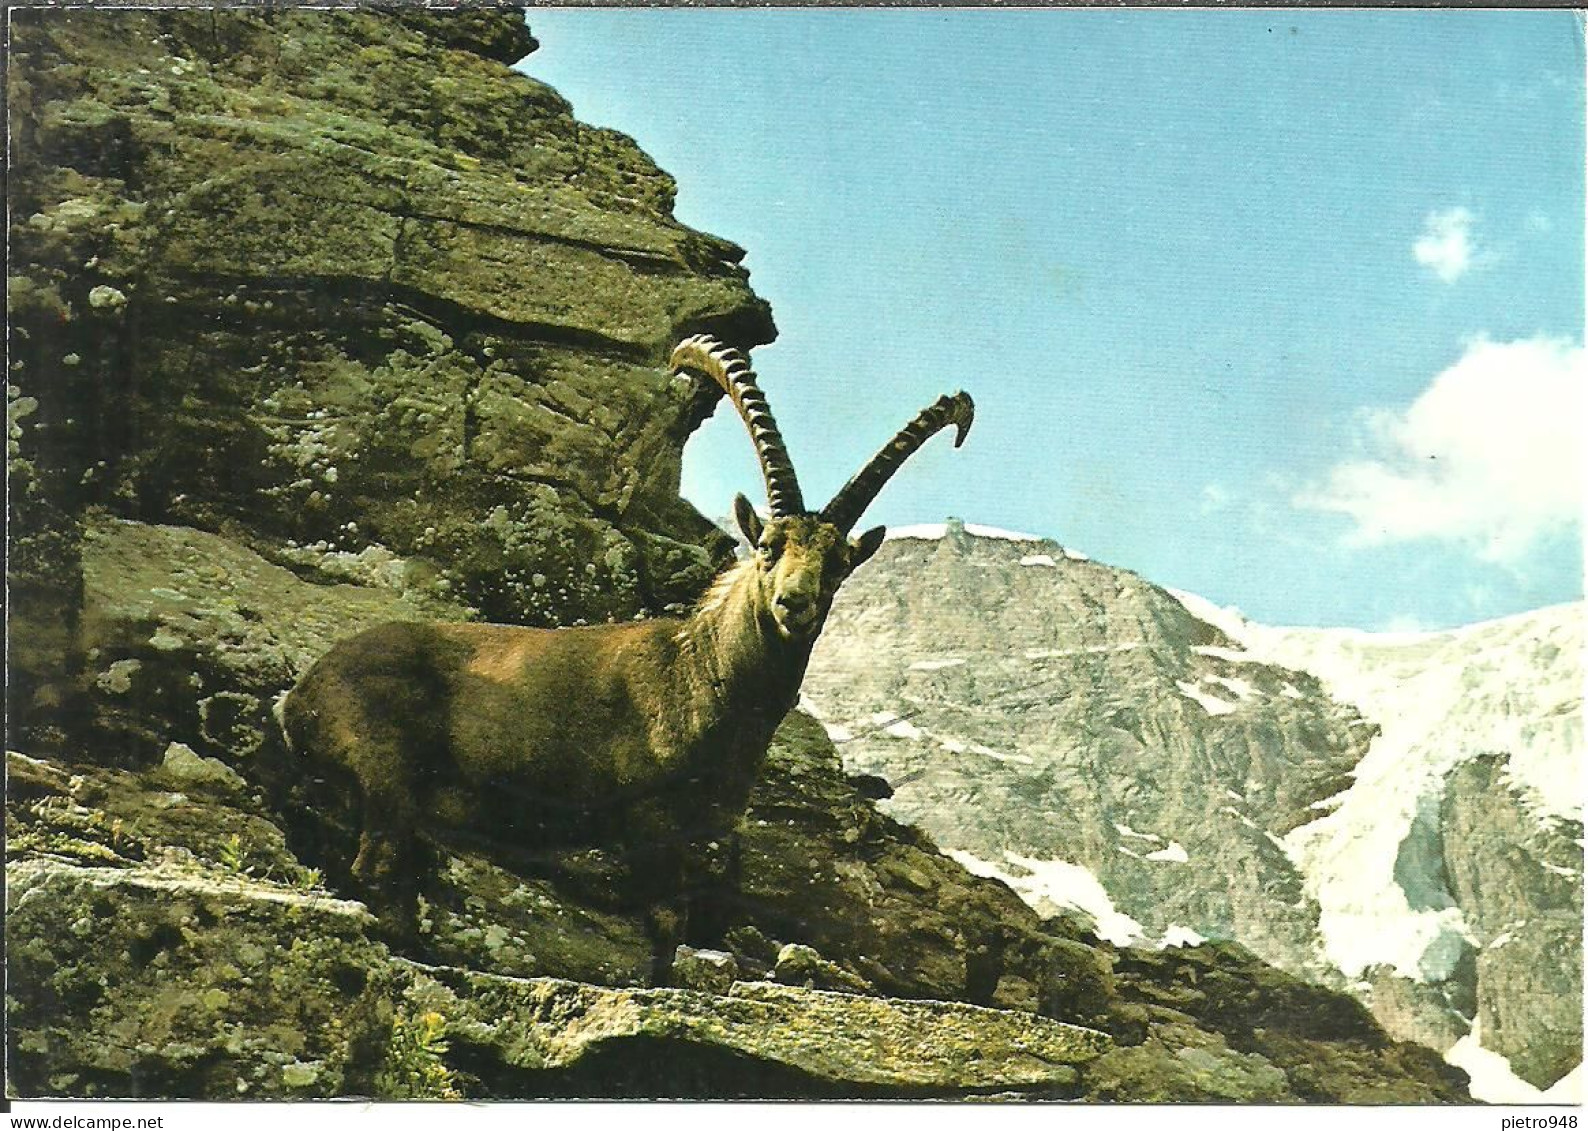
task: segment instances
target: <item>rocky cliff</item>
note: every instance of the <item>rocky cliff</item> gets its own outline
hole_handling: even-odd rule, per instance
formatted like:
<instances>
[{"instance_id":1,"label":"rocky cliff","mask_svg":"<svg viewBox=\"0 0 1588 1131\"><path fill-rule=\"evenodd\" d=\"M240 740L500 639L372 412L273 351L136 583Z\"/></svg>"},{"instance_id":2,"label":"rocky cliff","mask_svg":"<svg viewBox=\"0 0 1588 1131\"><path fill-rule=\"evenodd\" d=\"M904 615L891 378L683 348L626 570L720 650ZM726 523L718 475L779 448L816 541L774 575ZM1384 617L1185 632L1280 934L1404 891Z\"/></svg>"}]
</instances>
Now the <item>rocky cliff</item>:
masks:
<instances>
[{"instance_id":1,"label":"rocky cliff","mask_svg":"<svg viewBox=\"0 0 1588 1131\"><path fill-rule=\"evenodd\" d=\"M488 617L541 624L632 615L690 599L710 575L722 540L677 497L681 444L712 404L700 389L673 384L657 367L680 334L706 329L748 348L775 335L767 307L748 290L739 248L672 220L673 181L625 137L579 124L556 92L505 67L535 45L521 21L504 13L17 11L11 14L11 239L9 412L15 456L13 597L19 629L14 672L24 730L45 726L69 676L132 658L85 626L83 656L67 655L81 568L77 526L88 509L228 533L281 565L328 577L372 571L418 595L446 596ZM129 734L129 758L158 755L159 742ZM143 676L124 695L159 697Z\"/></svg>"},{"instance_id":2,"label":"rocky cliff","mask_svg":"<svg viewBox=\"0 0 1588 1131\"><path fill-rule=\"evenodd\" d=\"M11 347L8 405L12 622L7 809L8 1085L16 1096L268 1097L791 1096L1462 1102L1464 1078L1427 1050L1388 1037L1357 1002L1283 974L1234 944L1122 951L1068 914L1043 918L999 880L978 877L875 807L879 781L847 773L823 729L798 713L780 731L711 919L659 963L645 910L615 893L616 862L601 848L525 860L497 845L439 845L425 876L420 939L394 953L366 909L330 887L336 812L302 809L266 770L280 754L269 707L334 638L387 618L494 618L538 625L648 615L695 596L727 551L727 541L676 495L681 444L713 403L708 391L671 382L660 365L676 336L705 329L747 348L774 334L730 244L680 227L670 216L672 184L629 139L577 123L556 94L505 65L535 46L516 11L16 11L12 12ZM1317 790L1274 785L1275 806L1292 814Z\"/></svg>"},{"instance_id":3,"label":"rocky cliff","mask_svg":"<svg viewBox=\"0 0 1588 1131\"><path fill-rule=\"evenodd\" d=\"M1356 994L1390 1030L1464 1062L1478 1048L1504 1053L1520 1081L1485 1082L1496 1098L1535 1099L1581 1061L1581 829L1574 786L1581 749L1582 609L1570 606L1458 633L1388 639L1360 633L1268 629L1042 540L953 523L899 531L839 596L805 686L808 707L824 720L851 768L892 783L888 813L921 826L973 871L1004 879L1036 906L1082 909L1115 942L1236 940L1293 974Z\"/></svg>"}]
</instances>

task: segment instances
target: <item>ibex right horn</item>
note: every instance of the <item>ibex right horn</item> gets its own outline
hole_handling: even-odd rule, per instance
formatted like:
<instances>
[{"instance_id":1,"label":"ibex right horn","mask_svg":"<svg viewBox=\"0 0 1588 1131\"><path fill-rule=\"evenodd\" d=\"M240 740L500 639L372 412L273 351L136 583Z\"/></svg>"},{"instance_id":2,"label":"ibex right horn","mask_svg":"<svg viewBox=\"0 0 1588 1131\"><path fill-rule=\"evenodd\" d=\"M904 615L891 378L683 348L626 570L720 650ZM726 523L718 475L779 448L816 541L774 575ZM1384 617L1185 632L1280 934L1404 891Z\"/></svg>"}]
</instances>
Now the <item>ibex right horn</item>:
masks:
<instances>
[{"instance_id":1,"label":"ibex right horn","mask_svg":"<svg viewBox=\"0 0 1588 1131\"><path fill-rule=\"evenodd\" d=\"M805 513L802 496L791 460L774 418L747 362L738 351L704 335L698 335L681 341L673 351L670 365L673 372L692 371L705 375L717 383L728 395L749 431L767 487L769 508L773 516L780 517Z\"/></svg>"}]
</instances>

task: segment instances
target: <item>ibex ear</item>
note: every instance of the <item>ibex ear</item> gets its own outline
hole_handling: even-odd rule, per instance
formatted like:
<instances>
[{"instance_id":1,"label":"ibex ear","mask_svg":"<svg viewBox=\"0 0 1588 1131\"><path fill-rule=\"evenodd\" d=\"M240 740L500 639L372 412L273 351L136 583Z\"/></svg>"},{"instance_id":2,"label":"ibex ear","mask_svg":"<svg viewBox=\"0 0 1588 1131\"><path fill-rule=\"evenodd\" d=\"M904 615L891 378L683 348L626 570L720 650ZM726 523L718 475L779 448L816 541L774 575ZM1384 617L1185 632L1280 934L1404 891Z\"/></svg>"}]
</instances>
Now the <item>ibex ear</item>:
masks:
<instances>
[{"instance_id":1,"label":"ibex ear","mask_svg":"<svg viewBox=\"0 0 1588 1131\"><path fill-rule=\"evenodd\" d=\"M764 526L747 497L743 493L736 495L734 502L734 515L740 529L753 549L758 543Z\"/></svg>"},{"instance_id":2,"label":"ibex ear","mask_svg":"<svg viewBox=\"0 0 1588 1131\"><path fill-rule=\"evenodd\" d=\"M858 538L852 541L853 548L850 561L851 571L873 556L883 543L887 529L881 525L867 531Z\"/></svg>"}]
</instances>

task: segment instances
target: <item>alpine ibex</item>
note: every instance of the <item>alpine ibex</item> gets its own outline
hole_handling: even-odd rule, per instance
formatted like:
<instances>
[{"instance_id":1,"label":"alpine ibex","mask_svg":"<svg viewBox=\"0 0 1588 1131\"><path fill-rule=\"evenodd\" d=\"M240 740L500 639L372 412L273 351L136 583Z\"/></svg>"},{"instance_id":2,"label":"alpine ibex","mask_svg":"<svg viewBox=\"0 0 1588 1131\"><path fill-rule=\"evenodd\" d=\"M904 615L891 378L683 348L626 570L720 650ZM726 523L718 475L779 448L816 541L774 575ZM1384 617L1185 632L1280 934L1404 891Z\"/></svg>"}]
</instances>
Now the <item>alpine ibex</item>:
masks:
<instances>
[{"instance_id":1,"label":"alpine ibex","mask_svg":"<svg viewBox=\"0 0 1588 1131\"><path fill-rule=\"evenodd\" d=\"M851 540L846 535L889 478L930 436L952 424L960 445L973 422L973 402L964 392L942 397L901 430L818 514L805 509L790 457L753 374L738 352L700 335L681 342L671 357L673 372L707 376L723 388L748 427L767 486L771 517L763 522L742 494L735 499L735 517L754 553L721 573L688 617L552 630L473 623L395 623L373 628L339 643L309 670L284 701L283 721L292 749L352 776L361 796L361 832L352 879L400 931L412 931L418 830L489 830L504 840L553 830L651 852L649 844L722 836L737 823L776 727L795 702L811 651L838 587L884 540L881 526Z\"/></svg>"}]
</instances>

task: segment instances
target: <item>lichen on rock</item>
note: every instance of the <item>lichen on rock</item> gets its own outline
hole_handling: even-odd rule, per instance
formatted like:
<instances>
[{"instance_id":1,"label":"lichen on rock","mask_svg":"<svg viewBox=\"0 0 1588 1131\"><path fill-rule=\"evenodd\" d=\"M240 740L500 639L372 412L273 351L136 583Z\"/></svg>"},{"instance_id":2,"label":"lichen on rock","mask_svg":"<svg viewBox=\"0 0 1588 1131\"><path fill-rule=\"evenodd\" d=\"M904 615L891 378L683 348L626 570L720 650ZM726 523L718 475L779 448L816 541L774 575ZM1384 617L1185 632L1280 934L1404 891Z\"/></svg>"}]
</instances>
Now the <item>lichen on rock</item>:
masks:
<instances>
[{"instance_id":1,"label":"lichen on rock","mask_svg":"<svg viewBox=\"0 0 1588 1131\"><path fill-rule=\"evenodd\" d=\"M68 515L97 504L125 516L245 531L255 547L280 558L305 545L351 555L377 545L424 568L485 615L535 624L632 615L686 599L708 579L722 539L677 498L680 446L701 411L659 368L680 333L712 327L747 348L775 335L766 305L749 291L737 247L683 228L671 217L672 183L626 138L577 123L554 91L503 66L502 54L534 46L515 13L471 11L452 19L349 11L30 11L18 13L11 44L13 323L13 443ZM692 554L656 554L657 538L693 545Z\"/></svg>"}]
</instances>

